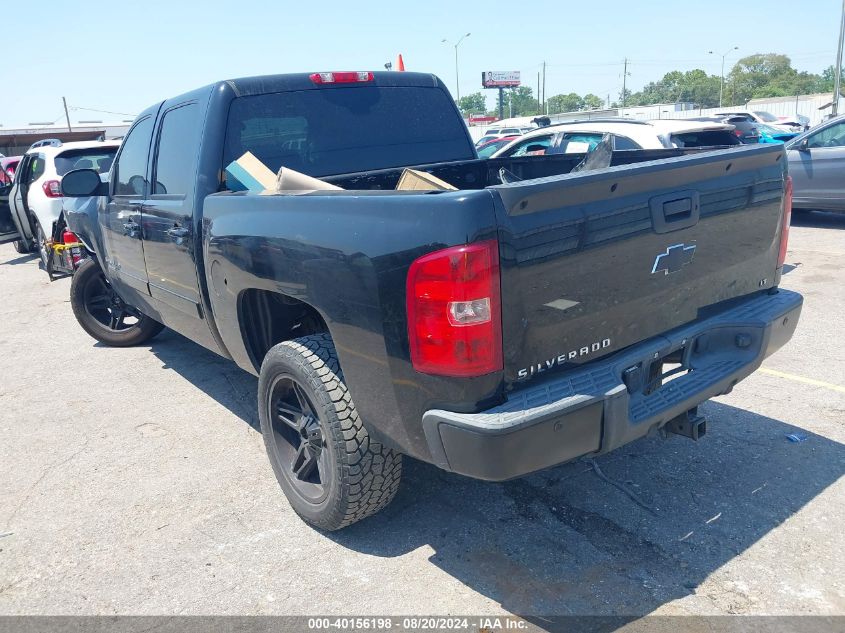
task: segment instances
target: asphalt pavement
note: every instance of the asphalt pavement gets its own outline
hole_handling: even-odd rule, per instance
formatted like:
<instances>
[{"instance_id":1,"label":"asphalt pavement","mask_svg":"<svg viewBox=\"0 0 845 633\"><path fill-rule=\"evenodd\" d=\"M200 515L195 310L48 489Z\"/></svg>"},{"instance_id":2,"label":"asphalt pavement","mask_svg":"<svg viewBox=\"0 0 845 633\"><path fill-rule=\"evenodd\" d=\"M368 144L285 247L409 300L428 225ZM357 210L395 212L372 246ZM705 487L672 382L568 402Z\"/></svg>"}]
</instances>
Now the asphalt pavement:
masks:
<instances>
[{"instance_id":1,"label":"asphalt pavement","mask_svg":"<svg viewBox=\"0 0 845 633\"><path fill-rule=\"evenodd\" d=\"M34 256L20 256L7 244L0 250L0 614L516 614L536 623L549 614L822 614L845 614L845 548L841 545L845 513L845 367L845 215L814 213L795 218L782 286L804 293L805 307L794 340L730 394L704 405L708 434L697 443L680 437L643 439L596 460L603 477L583 460L500 485L473 481L406 458L404 482L394 503L380 515L330 536L307 527L287 505L268 465L258 427L255 378L168 329L146 346L117 350L97 344L75 323L68 300L69 278L50 282Z\"/></svg>"}]
</instances>

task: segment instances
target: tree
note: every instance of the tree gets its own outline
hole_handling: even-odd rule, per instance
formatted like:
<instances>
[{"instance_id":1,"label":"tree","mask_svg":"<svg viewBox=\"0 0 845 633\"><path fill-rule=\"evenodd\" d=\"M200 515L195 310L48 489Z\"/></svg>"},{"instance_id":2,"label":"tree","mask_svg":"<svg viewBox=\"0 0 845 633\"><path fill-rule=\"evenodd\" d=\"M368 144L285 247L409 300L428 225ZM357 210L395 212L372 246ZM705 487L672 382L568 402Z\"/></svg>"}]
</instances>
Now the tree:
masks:
<instances>
[{"instance_id":1,"label":"tree","mask_svg":"<svg viewBox=\"0 0 845 633\"><path fill-rule=\"evenodd\" d=\"M566 95L561 94L553 96L547 99L547 109L549 114L578 111L584 109L584 99L574 92Z\"/></svg>"},{"instance_id":2,"label":"tree","mask_svg":"<svg viewBox=\"0 0 845 633\"><path fill-rule=\"evenodd\" d=\"M584 96L583 101L582 109L587 110L594 110L603 108L604 102L601 98L594 94L590 93Z\"/></svg>"},{"instance_id":3,"label":"tree","mask_svg":"<svg viewBox=\"0 0 845 633\"><path fill-rule=\"evenodd\" d=\"M527 86L521 86L510 90L503 91L504 97L503 111L506 117L526 116L535 114L539 114L539 104L536 98L534 98L532 89ZM512 101L512 115L510 109L510 104ZM499 106L497 97L497 108Z\"/></svg>"},{"instance_id":4,"label":"tree","mask_svg":"<svg viewBox=\"0 0 845 633\"><path fill-rule=\"evenodd\" d=\"M835 66L831 65L824 69L820 77L819 85L818 86L819 92L832 92L834 88L835 70ZM845 92L845 69L843 67L840 79L840 90Z\"/></svg>"},{"instance_id":5,"label":"tree","mask_svg":"<svg viewBox=\"0 0 845 633\"><path fill-rule=\"evenodd\" d=\"M485 96L479 91L462 97L457 102L459 109L464 116L471 114L475 114L484 113L487 108Z\"/></svg>"},{"instance_id":6,"label":"tree","mask_svg":"<svg viewBox=\"0 0 845 633\"><path fill-rule=\"evenodd\" d=\"M630 89L626 88L620 91L618 97L618 105L614 107L620 107L624 104L626 107L631 105L635 105L631 100L632 93Z\"/></svg>"},{"instance_id":7,"label":"tree","mask_svg":"<svg viewBox=\"0 0 845 633\"><path fill-rule=\"evenodd\" d=\"M701 69L695 69L687 72L673 71L665 74L661 80L647 84L642 91L632 94L626 103L633 105L645 105L659 103L675 103L683 101L696 103L704 107L712 107L718 105L720 82L720 77L709 75Z\"/></svg>"},{"instance_id":8,"label":"tree","mask_svg":"<svg viewBox=\"0 0 845 633\"><path fill-rule=\"evenodd\" d=\"M785 55L768 53L753 55L740 59L731 70L726 80L726 89L730 94L731 101L735 103L744 103L754 98L795 95L818 91L823 83L823 78L818 75L798 71L792 67L790 58Z\"/></svg>"}]
</instances>

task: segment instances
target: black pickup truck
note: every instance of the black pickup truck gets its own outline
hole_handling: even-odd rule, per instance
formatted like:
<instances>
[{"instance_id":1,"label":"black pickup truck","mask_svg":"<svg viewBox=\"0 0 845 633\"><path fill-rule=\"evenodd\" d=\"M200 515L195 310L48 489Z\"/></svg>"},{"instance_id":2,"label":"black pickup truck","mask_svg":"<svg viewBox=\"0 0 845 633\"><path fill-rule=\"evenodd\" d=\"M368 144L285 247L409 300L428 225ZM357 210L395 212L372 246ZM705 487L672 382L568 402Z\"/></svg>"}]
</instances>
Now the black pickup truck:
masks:
<instances>
[{"instance_id":1,"label":"black pickup truck","mask_svg":"<svg viewBox=\"0 0 845 633\"><path fill-rule=\"evenodd\" d=\"M671 431L697 438L705 429L696 407L708 398L728 392L793 335L802 305L801 296L778 288L786 250L791 192L782 145L713 151L670 150L615 152L610 167L572 172L583 154L480 160L452 99L439 78L426 74L356 72L279 75L223 81L154 105L139 115L124 141L106 184L92 171L73 171L63 178L63 195L81 197L67 221L93 254L72 279L71 300L79 324L96 339L109 345L139 345L167 326L258 375L260 424L272 467L293 508L307 521L323 529L338 529L382 509L397 492L402 453L478 479L505 480L590 454L604 453L651 432ZM223 168L248 150L274 171L284 166L337 185L341 190L248 193L232 191ZM402 169L411 165L458 187L456 191L396 191Z\"/></svg>"}]
</instances>

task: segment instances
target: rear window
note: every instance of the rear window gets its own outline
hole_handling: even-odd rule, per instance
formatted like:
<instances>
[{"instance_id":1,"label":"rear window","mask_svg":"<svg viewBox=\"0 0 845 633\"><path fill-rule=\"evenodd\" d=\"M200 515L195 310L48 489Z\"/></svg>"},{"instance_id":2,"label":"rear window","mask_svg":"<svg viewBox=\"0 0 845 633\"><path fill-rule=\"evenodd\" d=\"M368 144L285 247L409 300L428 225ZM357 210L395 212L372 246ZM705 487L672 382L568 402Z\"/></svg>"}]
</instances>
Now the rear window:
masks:
<instances>
[{"instance_id":1,"label":"rear window","mask_svg":"<svg viewBox=\"0 0 845 633\"><path fill-rule=\"evenodd\" d=\"M627 137L620 135L614 135L614 150L637 150L642 148L639 144L632 140Z\"/></svg>"},{"instance_id":2,"label":"rear window","mask_svg":"<svg viewBox=\"0 0 845 633\"><path fill-rule=\"evenodd\" d=\"M420 87L342 87L287 92L236 98L230 108L224 152L224 166L249 150L274 172L284 166L316 177L427 163L473 159L474 151L467 136L466 128L446 93L439 89Z\"/></svg>"},{"instance_id":3,"label":"rear window","mask_svg":"<svg viewBox=\"0 0 845 633\"><path fill-rule=\"evenodd\" d=\"M480 147L480 146L492 141L496 140L500 137L496 136L483 136L483 137L479 139L476 143L476 147Z\"/></svg>"},{"instance_id":4,"label":"rear window","mask_svg":"<svg viewBox=\"0 0 845 633\"><path fill-rule=\"evenodd\" d=\"M117 151L117 147L104 147L102 148L91 148L75 150L69 150L56 156L55 161L56 171L59 176L63 176L70 171L78 169L95 169L99 174L107 173L110 168Z\"/></svg>"},{"instance_id":5,"label":"rear window","mask_svg":"<svg viewBox=\"0 0 845 633\"><path fill-rule=\"evenodd\" d=\"M494 153L512 141L506 138L504 138L499 140L489 143L478 149L477 153L479 158L489 158Z\"/></svg>"},{"instance_id":6,"label":"rear window","mask_svg":"<svg viewBox=\"0 0 845 633\"><path fill-rule=\"evenodd\" d=\"M675 134L670 135L672 146L679 147L700 147L713 146L736 145L741 143L737 137L729 130L712 130L708 131L694 132Z\"/></svg>"},{"instance_id":7,"label":"rear window","mask_svg":"<svg viewBox=\"0 0 845 633\"><path fill-rule=\"evenodd\" d=\"M754 115L755 113L762 121L769 122L776 122L780 120L770 113L766 111L754 111Z\"/></svg>"}]
</instances>

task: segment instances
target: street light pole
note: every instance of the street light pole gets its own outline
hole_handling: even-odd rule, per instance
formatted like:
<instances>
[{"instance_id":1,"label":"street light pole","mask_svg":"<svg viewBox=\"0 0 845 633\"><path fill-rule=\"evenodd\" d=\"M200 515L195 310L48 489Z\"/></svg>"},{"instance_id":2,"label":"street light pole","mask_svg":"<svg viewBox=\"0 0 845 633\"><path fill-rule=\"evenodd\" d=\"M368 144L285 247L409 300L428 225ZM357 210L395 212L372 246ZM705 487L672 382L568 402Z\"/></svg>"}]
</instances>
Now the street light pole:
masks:
<instances>
[{"instance_id":1,"label":"street light pole","mask_svg":"<svg viewBox=\"0 0 845 633\"><path fill-rule=\"evenodd\" d=\"M720 84L719 105L720 109L723 104L724 75L724 70L725 60L726 56L734 50L738 50L739 46L734 46L723 54L721 56L721 67ZM710 54L716 54L712 50L707 52Z\"/></svg>"},{"instance_id":2,"label":"street light pole","mask_svg":"<svg viewBox=\"0 0 845 633\"><path fill-rule=\"evenodd\" d=\"M456 101L460 101L459 74L458 49L459 46L465 38L469 37L472 34L468 32L464 35L454 44L455 56L455 63L456 85ZM446 38L442 39L442 43L451 43Z\"/></svg>"},{"instance_id":3,"label":"street light pole","mask_svg":"<svg viewBox=\"0 0 845 633\"><path fill-rule=\"evenodd\" d=\"M845 39L845 0L843 0L843 4L837 52L837 62L835 67L834 88L834 92L832 104L832 116L838 115L838 107L840 98L843 48L843 42Z\"/></svg>"}]
</instances>

